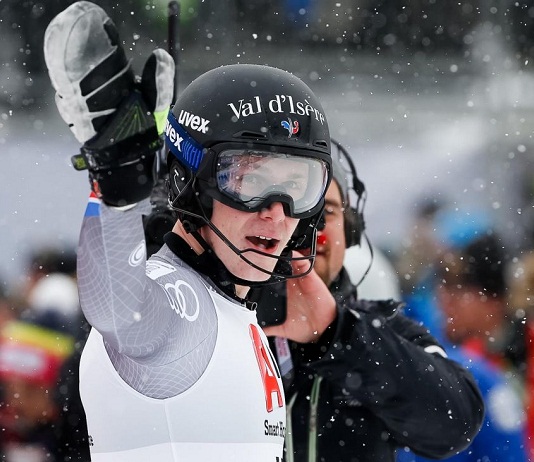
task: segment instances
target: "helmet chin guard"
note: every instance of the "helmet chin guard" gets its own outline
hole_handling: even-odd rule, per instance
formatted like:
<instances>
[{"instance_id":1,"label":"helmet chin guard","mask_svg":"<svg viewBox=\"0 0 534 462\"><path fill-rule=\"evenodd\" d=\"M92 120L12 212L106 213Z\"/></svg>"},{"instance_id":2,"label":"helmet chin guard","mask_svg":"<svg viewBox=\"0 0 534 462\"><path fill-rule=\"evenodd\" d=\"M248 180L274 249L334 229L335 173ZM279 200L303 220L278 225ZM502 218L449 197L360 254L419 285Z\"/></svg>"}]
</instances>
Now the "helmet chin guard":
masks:
<instances>
[{"instance_id":1,"label":"helmet chin guard","mask_svg":"<svg viewBox=\"0 0 534 462\"><path fill-rule=\"evenodd\" d=\"M314 227L310 234L310 243L304 247L309 250L309 254L298 257L293 257L292 250L288 244L280 256L266 253L256 249L246 248L242 250L238 248L215 226L211 220L206 220L206 225L237 255L250 266L271 277L264 281L252 281L241 278L228 271L229 278L233 283L252 287L273 284L288 279L302 277L310 273L314 265L316 254L317 229ZM248 253L255 253L276 260L276 265L272 271L266 269L252 262L247 256ZM292 273L291 261L307 260L310 264L308 269L304 272L297 274ZM190 232L206 251L212 251L209 246L197 230ZM302 220L308 222L311 220Z\"/></svg>"}]
</instances>

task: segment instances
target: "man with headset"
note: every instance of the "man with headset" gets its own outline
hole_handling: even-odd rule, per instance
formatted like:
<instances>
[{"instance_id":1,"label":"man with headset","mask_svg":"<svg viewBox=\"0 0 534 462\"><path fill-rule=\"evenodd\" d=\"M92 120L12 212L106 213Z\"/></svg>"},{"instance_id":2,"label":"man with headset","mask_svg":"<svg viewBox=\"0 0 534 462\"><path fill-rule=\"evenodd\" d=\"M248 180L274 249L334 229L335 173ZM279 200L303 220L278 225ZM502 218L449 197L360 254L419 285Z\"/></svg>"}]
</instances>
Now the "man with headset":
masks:
<instances>
[{"instance_id":1,"label":"man with headset","mask_svg":"<svg viewBox=\"0 0 534 462\"><path fill-rule=\"evenodd\" d=\"M258 302L258 318L268 336L272 336L273 347L282 372L288 410L285 457L287 461L395 461L395 451L408 447L418 454L433 458L444 458L465 449L479 430L484 415L484 405L478 389L470 373L451 360L425 327L412 322L401 313L402 304L393 300L381 301L357 300L357 286L353 285L343 265L346 248L360 244L364 227L363 213L364 185L358 178L349 156L339 143L332 142L333 180L326 194L324 226L318 237L317 254L314 270L329 288L337 301L335 320L314 343L288 341L306 320L312 310L327 316L328 306L320 300L306 312L294 303L295 294L315 290L304 277L275 287L257 289L253 295ZM286 290L289 284L300 290Z\"/></svg>"}]
</instances>

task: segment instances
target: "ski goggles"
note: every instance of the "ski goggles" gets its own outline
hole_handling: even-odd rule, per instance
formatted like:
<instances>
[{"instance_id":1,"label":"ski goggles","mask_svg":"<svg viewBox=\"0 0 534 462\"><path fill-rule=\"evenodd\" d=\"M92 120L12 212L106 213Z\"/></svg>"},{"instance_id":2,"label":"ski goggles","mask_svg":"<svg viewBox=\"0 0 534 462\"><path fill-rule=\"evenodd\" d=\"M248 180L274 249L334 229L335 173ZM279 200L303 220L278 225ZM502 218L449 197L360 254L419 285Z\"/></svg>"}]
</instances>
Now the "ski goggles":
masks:
<instances>
[{"instance_id":1,"label":"ski goggles","mask_svg":"<svg viewBox=\"0 0 534 462\"><path fill-rule=\"evenodd\" d=\"M235 208L242 210L253 212L266 208L274 202L282 202L286 215L297 218L303 218L312 215L322 205L329 179L329 165L327 161L318 157L256 149L250 149L227 149L217 153L216 174L217 188L221 195L222 201Z\"/></svg>"}]
</instances>

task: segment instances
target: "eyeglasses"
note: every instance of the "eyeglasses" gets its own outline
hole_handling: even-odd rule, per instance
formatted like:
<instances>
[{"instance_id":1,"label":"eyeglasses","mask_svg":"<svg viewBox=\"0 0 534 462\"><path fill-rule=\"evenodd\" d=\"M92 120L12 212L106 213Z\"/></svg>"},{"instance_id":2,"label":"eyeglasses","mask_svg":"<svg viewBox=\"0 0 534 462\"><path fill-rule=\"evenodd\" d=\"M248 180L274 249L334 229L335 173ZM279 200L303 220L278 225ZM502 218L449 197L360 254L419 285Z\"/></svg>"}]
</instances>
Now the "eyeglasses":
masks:
<instances>
[{"instance_id":1,"label":"eyeglasses","mask_svg":"<svg viewBox=\"0 0 534 462\"><path fill-rule=\"evenodd\" d=\"M326 162L318 158L271 151L235 149L229 149L218 153L216 172L217 187L220 193L240 205L242 209L254 212L266 207L273 202L281 202L287 205L291 216L298 218L313 210L321 201L324 196L328 179L328 166Z\"/></svg>"}]
</instances>

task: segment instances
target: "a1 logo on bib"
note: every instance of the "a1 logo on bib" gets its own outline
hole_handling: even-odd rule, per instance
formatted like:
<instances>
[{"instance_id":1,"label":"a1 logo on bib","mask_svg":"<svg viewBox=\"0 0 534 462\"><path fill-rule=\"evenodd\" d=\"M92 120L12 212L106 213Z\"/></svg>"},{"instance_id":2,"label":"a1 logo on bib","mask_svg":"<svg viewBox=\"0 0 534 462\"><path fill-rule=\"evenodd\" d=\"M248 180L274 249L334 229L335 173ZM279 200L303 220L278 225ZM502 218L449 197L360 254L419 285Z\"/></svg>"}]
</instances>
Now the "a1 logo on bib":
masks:
<instances>
[{"instance_id":1,"label":"a1 logo on bib","mask_svg":"<svg viewBox=\"0 0 534 462\"><path fill-rule=\"evenodd\" d=\"M278 407L283 407L284 405L283 395L280 386L280 375L276 366L273 358L268 347L263 342L258 327L253 324L249 325L249 330L253 343L255 353L258 364L264 387L267 412L273 412L273 401L272 394L276 393Z\"/></svg>"}]
</instances>

